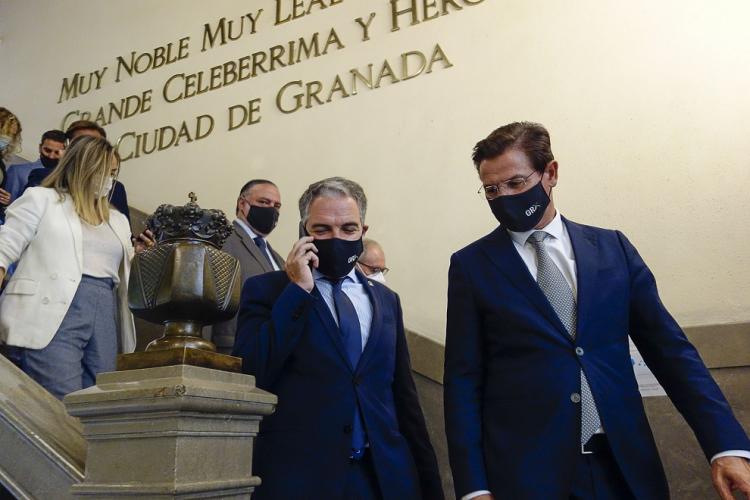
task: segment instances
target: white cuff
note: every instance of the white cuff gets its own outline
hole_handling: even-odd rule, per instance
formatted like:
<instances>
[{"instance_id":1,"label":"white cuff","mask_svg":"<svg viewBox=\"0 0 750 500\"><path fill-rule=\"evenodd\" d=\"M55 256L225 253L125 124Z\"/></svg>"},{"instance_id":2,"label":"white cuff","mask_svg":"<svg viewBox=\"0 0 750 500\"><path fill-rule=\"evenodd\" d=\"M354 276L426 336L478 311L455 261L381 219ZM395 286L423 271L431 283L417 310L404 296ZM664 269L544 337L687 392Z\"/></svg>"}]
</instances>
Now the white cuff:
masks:
<instances>
[{"instance_id":1,"label":"white cuff","mask_svg":"<svg viewBox=\"0 0 750 500\"><path fill-rule=\"evenodd\" d=\"M491 492L486 490L477 490L479 491L472 492L468 494L461 497L461 500L470 500L477 497L481 495L487 495L491 494Z\"/></svg>"},{"instance_id":2,"label":"white cuff","mask_svg":"<svg viewBox=\"0 0 750 500\"><path fill-rule=\"evenodd\" d=\"M716 454L710 460L712 464L716 459L729 456L745 458L745 459L750 460L750 451L744 450L729 450Z\"/></svg>"}]
</instances>

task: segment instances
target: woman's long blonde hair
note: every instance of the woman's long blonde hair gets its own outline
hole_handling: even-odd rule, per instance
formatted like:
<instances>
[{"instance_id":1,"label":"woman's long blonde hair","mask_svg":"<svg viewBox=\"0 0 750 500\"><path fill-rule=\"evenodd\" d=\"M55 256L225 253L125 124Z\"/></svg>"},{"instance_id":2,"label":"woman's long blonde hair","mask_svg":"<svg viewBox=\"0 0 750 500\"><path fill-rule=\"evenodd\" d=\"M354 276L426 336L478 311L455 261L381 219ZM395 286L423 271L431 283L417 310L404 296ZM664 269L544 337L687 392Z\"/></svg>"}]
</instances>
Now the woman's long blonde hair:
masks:
<instances>
[{"instance_id":1,"label":"woman's long blonde hair","mask_svg":"<svg viewBox=\"0 0 750 500\"><path fill-rule=\"evenodd\" d=\"M119 157L115 149L106 139L89 136L83 136L74 140L68 148L55 169L46 177L40 186L54 188L60 195L61 201L67 193L72 199L76 211L80 218L92 225L96 225L109 220L109 198L97 196L97 192L101 192L110 174L113 165L119 165Z\"/></svg>"}]
</instances>

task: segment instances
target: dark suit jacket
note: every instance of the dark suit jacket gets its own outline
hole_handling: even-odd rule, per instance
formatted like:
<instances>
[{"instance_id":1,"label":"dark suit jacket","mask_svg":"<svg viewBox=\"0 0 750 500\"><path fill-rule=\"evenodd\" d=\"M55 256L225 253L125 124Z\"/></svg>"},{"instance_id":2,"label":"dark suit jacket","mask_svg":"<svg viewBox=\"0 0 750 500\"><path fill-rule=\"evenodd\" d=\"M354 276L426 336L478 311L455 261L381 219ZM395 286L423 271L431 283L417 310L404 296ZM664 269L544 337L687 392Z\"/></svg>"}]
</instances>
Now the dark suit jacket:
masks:
<instances>
[{"instance_id":1,"label":"dark suit jacket","mask_svg":"<svg viewBox=\"0 0 750 500\"><path fill-rule=\"evenodd\" d=\"M126 216L126 217L130 222L130 217L126 191L123 184L118 181L115 181L110 202L116 209ZM31 171L29 175L27 184L25 189L31 187L39 186L44 179L51 173L52 169L43 167Z\"/></svg>"},{"instance_id":2,"label":"dark suit jacket","mask_svg":"<svg viewBox=\"0 0 750 500\"><path fill-rule=\"evenodd\" d=\"M585 371L615 458L636 499L668 499L667 483L640 397L629 354L628 333L673 402L692 427L707 457L732 449L750 449L750 442L693 346L660 301L654 277L633 246L620 232L581 225L565 220L576 258L578 289L578 323L576 341L569 336L502 227L454 254L450 266L444 390L446 425L451 465L457 496L488 488L497 498L530 499L567 498L580 448L580 409L570 396L580 391L579 369ZM577 355L574 348L582 347L583 355Z\"/></svg>"},{"instance_id":3,"label":"dark suit jacket","mask_svg":"<svg viewBox=\"0 0 750 500\"><path fill-rule=\"evenodd\" d=\"M237 258L240 263L242 284L250 278L274 270L266 258L247 232L234 220L231 234L224 243L222 250ZM237 315L231 319L214 325L211 330L211 339L217 347L218 352L229 354L232 350L237 328ZM282 271L285 267L285 260L269 245L270 250L277 265Z\"/></svg>"},{"instance_id":4,"label":"dark suit jacket","mask_svg":"<svg viewBox=\"0 0 750 500\"><path fill-rule=\"evenodd\" d=\"M247 281L243 289L234 354L242 357L244 372L255 375L258 386L277 395L279 402L276 412L263 420L255 446L253 471L264 481L254 494L255 500L301 498L333 500L342 498L348 469L351 444L351 427L355 404L359 404L382 494L385 499L442 499L443 495L435 455L429 439L412 376L399 299L391 290L358 274L369 293L373 309L373 320L369 338L357 367L352 370L334 318L316 289L311 295L289 280L284 271L260 275Z\"/></svg>"}]
</instances>

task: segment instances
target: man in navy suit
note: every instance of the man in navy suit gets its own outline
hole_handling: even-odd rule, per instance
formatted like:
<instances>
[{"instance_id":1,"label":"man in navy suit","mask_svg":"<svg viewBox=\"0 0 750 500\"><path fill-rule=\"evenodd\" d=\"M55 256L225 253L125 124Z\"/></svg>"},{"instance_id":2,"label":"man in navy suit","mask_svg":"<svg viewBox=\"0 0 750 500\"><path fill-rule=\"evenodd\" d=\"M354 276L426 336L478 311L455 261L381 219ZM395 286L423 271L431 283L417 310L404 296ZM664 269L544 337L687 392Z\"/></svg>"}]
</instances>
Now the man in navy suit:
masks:
<instances>
[{"instance_id":1,"label":"man in navy suit","mask_svg":"<svg viewBox=\"0 0 750 500\"><path fill-rule=\"evenodd\" d=\"M254 471L264 481L254 494L255 500L275 499L443 499L443 494L434 451L430 442L412 377L399 297L385 286L368 279L354 268L361 251L367 200L361 187L355 182L337 177L313 183L300 198L301 236L289 253L284 270L249 278L243 287L234 354L243 358L243 371L255 376L258 387L276 394L280 400L276 412L262 422L254 453Z\"/></svg>"},{"instance_id":2,"label":"man in navy suit","mask_svg":"<svg viewBox=\"0 0 750 500\"><path fill-rule=\"evenodd\" d=\"M695 433L711 465L714 483L722 499L732 499L730 489L737 488L750 497L750 442L693 346L661 303L653 275L631 243L621 232L581 225L560 217L551 198L558 179L558 165L552 154L548 132L541 125L523 122L502 126L476 145L473 156L490 209L501 224L496 230L454 254L450 265L445 370L445 415L451 465L457 498L538 499L665 499L670 493L640 398L629 355L628 334L632 338L647 363Z\"/></svg>"}]
</instances>

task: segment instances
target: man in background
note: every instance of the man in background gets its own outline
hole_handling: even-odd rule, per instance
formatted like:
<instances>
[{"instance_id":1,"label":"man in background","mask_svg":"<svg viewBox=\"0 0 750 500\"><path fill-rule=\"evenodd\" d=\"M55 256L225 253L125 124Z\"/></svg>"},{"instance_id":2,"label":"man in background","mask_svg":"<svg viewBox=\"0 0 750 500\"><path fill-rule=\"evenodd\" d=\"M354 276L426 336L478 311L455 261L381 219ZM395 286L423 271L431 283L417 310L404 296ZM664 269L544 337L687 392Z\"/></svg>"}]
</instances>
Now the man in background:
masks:
<instances>
[{"instance_id":1,"label":"man in background","mask_svg":"<svg viewBox=\"0 0 750 500\"><path fill-rule=\"evenodd\" d=\"M390 271L386 265L386 261L384 251L381 245L375 240L368 238L363 239L364 250L357 263L357 265L362 273L368 278L383 284L386 283L385 275Z\"/></svg>"},{"instance_id":2,"label":"man in background","mask_svg":"<svg viewBox=\"0 0 750 500\"><path fill-rule=\"evenodd\" d=\"M70 124L65 133L66 138L69 144L77 138L83 136L90 136L102 138L107 138L106 133L104 129L96 123L88 120L79 120ZM110 204L119 211L125 215L128 220L130 220L130 215L127 198L127 194L124 185L117 180L115 180L110 196ZM44 179L50 174L55 167L47 168L47 166L30 171L28 181L25 187L30 187L39 186Z\"/></svg>"},{"instance_id":3,"label":"man in background","mask_svg":"<svg viewBox=\"0 0 750 500\"><path fill-rule=\"evenodd\" d=\"M242 284L251 277L264 273L284 269L284 259L270 247L267 238L276 226L279 218L281 205L280 193L276 185L269 180L255 179L242 186L236 204L236 217L232 225L232 232L223 245L222 250L237 258L240 263ZM237 316L227 321L213 325L211 338L220 353L229 354L233 348L237 325Z\"/></svg>"},{"instance_id":4,"label":"man in background","mask_svg":"<svg viewBox=\"0 0 750 500\"><path fill-rule=\"evenodd\" d=\"M54 169L57 165L65 150L66 144L66 137L64 132L60 130L49 130L43 134L39 146L39 159L33 162L24 163L12 165L8 168L6 184L6 190L10 193L11 199L11 203L17 199L23 192L27 184L30 173L37 169Z\"/></svg>"}]
</instances>

